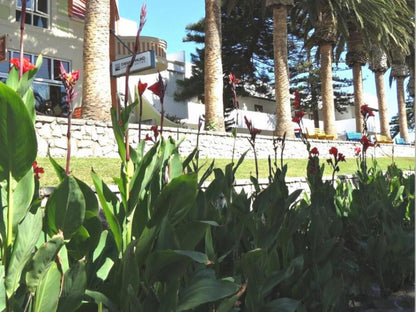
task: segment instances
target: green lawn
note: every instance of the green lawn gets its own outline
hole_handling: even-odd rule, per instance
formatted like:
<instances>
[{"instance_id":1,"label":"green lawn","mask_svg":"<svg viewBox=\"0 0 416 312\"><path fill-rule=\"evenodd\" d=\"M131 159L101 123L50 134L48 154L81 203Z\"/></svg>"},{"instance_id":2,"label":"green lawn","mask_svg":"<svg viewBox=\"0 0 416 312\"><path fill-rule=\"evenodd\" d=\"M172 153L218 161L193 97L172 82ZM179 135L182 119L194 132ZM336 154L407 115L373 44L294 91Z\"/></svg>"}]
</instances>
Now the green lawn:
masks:
<instances>
[{"instance_id":1,"label":"green lawn","mask_svg":"<svg viewBox=\"0 0 416 312\"><path fill-rule=\"evenodd\" d=\"M90 175L91 167L107 184L113 184L113 177L119 176L120 164L120 159L98 158L71 158L71 171L73 175L90 185L93 183ZM40 186L56 186L58 182L55 172L48 158L37 158L38 166L43 167L46 172L41 175ZM307 159L288 159L283 162L288 165L288 177L306 176L306 169ZM245 159L238 170L236 176L237 179L249 179L251 175L255 175L254 159ZM353 174L357 169L356 159L347 159L346 162L340 163L340 172L337 174ZM415 159L411 157L405 158L396 158L395 161L398 167L404 170L414 170ZM262 158L259 162L259 178L268 178L268 161ZM378 158L377 161L384 171L391 163L391 158ZM230 159L215 159L215 167L220 168L224 168L230 161ZM200 166L208 167L212 160L208 159L200 159ZM65 167L65 158L57 158L56 161L63 167ZM327 164L325 167L325 175L331 175L332 172Z\"/></svg>"}]
</instances>

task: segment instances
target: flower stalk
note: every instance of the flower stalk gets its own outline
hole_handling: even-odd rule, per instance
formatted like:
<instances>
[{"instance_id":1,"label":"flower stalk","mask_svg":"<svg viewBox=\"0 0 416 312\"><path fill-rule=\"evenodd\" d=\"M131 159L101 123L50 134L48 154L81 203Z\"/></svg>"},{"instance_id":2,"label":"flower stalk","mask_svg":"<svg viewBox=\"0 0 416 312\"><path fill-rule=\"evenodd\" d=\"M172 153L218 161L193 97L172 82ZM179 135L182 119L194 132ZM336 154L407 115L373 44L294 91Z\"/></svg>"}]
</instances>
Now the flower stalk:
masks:
<instances>
[{"instance_id":1,"label":"flower stalk","mask_svg":"<svg viewBox=\"0 0 416 312\"><path fill-rule=\"evenodd\" d=\"M253 149L254 158L255 162L255 166L256 178L258 180L259 173L258 166L258 161L255 146L255 141L257 134L261 134L261 130L257 129L258 128L253 127L252 122L248 120L246 116L244 116L245 122L248 130L250 134L250 138L248 138L249 142Z\"/></svg>"},{"instance_id":2,"label":"flower stalk","mask_svg":"<svg viewBox=\"0 0 416 312\"><path fill-rule=\"evenodd\" d=\"M22 0L21 16L20 25L20 64L23 64L24 62L24 38L25 22L26 10L27 4L27 0ZM23 66L20 66L19 71L19 78L21 78L22 77L24 72L23 70Z\"/></svg>"},{"instance_id":3,"label":"flower stalk","mask_svg":"<svg viewBox=\"0 0 416 312\"><path fill-rule=\"evenodd\" d=\"M129 84L129 77L131 68L134 63L136 56L140 49L140 34L143 28L146 21L146 16L147 12L146 9L146 5L142 5L141 9L140 18L140 22L136 37L135 45L130 62L126 68L125 81L125 88L124 105L124 109L126 109L128 104ZM129 136L128 126L125 133L126 160L126 163L128 163L130 159ZM120 119L120 112L119 114L118 113ZM120 108L117 109L120 111Z\"/></svg>"},{"instance_id":4,"label":"flower stalk","mask_svg":"<svg viewBox=\"0 0 416 312\"><path fill-rule=\"evenodd\" d=\"M80 73L79 71L75 71L71 73L67 73L62 63L60 63L60 74L59 76L63 83L66 90L66 95L67 93L66 100L68 113L67 111L67 121L68 125L67 130L67 148L66 167L65 172L67 176L70 171L71 146L71 131L72 109L72 103L76 96L75 89L76 82L79 80Z\"/></svg>"}]
</instances>

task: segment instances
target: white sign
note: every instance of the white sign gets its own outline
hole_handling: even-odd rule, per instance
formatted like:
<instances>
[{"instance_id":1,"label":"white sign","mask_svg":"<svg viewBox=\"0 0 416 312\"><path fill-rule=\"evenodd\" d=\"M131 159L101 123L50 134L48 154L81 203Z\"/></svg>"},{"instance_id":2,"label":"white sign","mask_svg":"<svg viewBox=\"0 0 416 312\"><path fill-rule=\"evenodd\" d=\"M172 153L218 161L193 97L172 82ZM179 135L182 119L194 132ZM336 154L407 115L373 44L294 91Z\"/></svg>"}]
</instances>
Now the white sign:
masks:
<instances>
[{"instance_id":1,"label":"white sign","mask_svg":"<svg viewBox=\"0 0 416 312\"><path fill-rule=\"evenodd\" d=\"M155 58L155 52L151 50L149 51L143 52L136 55L134 62L130 69L130 74L142 71L156 67ZM127 68L131 61L132 55L124 58L111 62L111 75L114 77L122 76L126 74Z\"/></svg>"}]
</instances>

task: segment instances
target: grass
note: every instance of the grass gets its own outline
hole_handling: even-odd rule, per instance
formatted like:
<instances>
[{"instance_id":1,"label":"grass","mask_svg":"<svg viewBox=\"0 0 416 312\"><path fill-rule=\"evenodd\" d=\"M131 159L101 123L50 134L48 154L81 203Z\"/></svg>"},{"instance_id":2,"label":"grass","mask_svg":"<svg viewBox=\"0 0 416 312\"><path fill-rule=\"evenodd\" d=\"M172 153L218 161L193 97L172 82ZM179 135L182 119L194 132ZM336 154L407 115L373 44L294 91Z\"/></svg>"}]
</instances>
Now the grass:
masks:
<instances>
[{"instance_id":1,"label":"grass","mask_svg":"<svg viewBox=\"0 0 416 312\"><path fill-rule=\"evenodd\" d=\"M89 185L93 184L90 173L92 168L107 184L113 184L113 177L118 177L120 168L120 160L108 158L71 158L71 173L75 176ZM48 158L37 158L38 166L43 167L45 173L41 175L40 183L41 187L50 186L56 186L60 183ZM283 162L288 165L288 177L306 176L306 171L307 159L288 159ZM245 159L237 171L236 176L237 179L249 179L251 175L255 175L254 159ZM355 173L357 169L357 164L355 159L347 159L346 162L340 163L340 170L338 174L346 175ZM396 165L403 170L407 170L414 171L415 159L412 157L403 157L399 158L395 158ZM267 178L269 173L268 161L265 159L259 159L259 178ZM391 158L377 158L378 163L384 171L391 163ZM231 159L215 159L215 167L224 169L226 165L230 163ZM210 165L213 159L200 159L200 165L203 171ZM330 167L326 163L324 174L328 176L332 174ZM65 158L57 158L56 161L63 167L65 167ZM321 159L321 163L325 162L325 159Z\"/></svg>"}]
</instances>

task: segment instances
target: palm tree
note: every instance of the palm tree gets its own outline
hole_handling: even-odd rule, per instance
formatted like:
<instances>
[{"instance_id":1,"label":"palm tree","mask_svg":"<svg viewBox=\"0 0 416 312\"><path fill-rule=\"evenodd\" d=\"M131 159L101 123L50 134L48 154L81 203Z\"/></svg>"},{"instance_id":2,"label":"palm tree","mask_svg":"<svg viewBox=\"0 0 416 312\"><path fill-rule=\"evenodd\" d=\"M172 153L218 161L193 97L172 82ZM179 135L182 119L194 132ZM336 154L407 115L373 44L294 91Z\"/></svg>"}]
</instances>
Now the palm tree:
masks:
<instances>
[{"instance_id":1,"label":"palm tree","mask_svg":"<svg viewBox=\"0 0 416 312\"><path fill-rule=\"evenodd\" d=\"M390 139L391 138L390 133L389 127L388 112L388 107L386 99L385 89L384 82L384 74L387 70L389 68L387 59L387 55L383 49L378 45L374 45L371 51L370 62L370 68L373 72L375 77L375 81L376 89L378 104L380 125L380 133Z\"/></svg>"},{"instance_id":2,"label":"palm tree","mask_svg":"<svg viewBox=\"0 0 416 312\"><path fill-rule=\"evenodd\" d=\"M365 48L361 31L357 29L356 25L354 23L350 23L349 32L349 36L347 40L348 52L346 56L346 62L348 66L352 68L353 72L354 100L355 113L356 131L361 133L363 130L363 126L361 118L361 106L364 105L363 96L363 90L362 67L367 64L368 55Z\"/></svg>"},{"instance_id":3,"label":"palm tree","mask_svg":"<svg viewBox=\"0 0 416 312\"><path fill-rule=\"evenodd\" d=\"M405 55L400 48L394 48L392 51L392 67L391 76L396 79L397 99L399 118L399 124L400 136L407 142L409 142L408 125L406 109L405 95L404 88L404 81L408 74L408 70L405 61Z\"/></svg>"},{"instance_id":4,"label":"palm tree","mask_svg":"<svg viewBox=\"0 0 416 312\"><path fill-rule=\"evenodd\" d=\"M83 63L83 85L82 112L83 118L98 120L110 120L111 96L109 50L110 52L109 43L110 5L110 0L86 0L86 8L84 32Z\"/></svg>"},{"instance_id":5,"label":"palm tree","mask_svg":"<svg viewBox=\"0 0 416 312\"><path fill-rule=\"evenodd\" d=\"M323 120L325 133L329 135L333 135L335 140L337 138L337 131L335 123L335 119L334 96L332 76L333 76L332 70L333 48L337 40L337 23L330 6L327 1L323 1L318 6L318 15L314 22L315 24L315 31L313 35L319 47L320 53L322 88Z\"/></svg>"},{"instance_id":6,"label":"palm tree","mask_svg":"<svg viewBox=\"0 0 416 312\"><path fill-rule=\"evenodd\" d=\"M266 0L266 6L272 8L273 12L273 33L274 55L275 94L276 100L276 123L275 134L278 136L282 136L286 133L286 137L294 137L294 133L291 118L291 110L289 94L289 77L287 57L287 22L288 8L292 7L295 1L291 0Z\"/></svg>"},{"instance_id":7,"label":"palm tree","mask_svg":"<svg viewBox=\"0 0 416 312\"><path fill-rule=\"evenodd\" d=\"M204 78L205 84L204 88L205 106L205 129L210 130L225 131L223 110L223 75L221 49L221 0L205 0L205 73Z\"/></svg>"}]
</instances>

